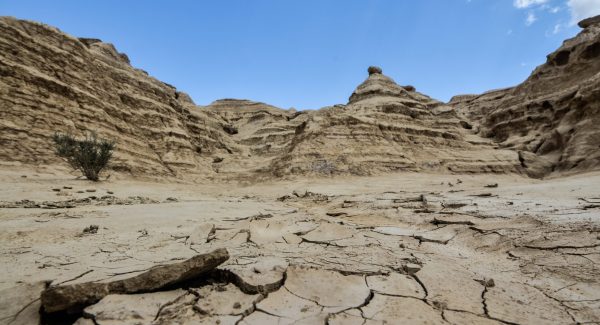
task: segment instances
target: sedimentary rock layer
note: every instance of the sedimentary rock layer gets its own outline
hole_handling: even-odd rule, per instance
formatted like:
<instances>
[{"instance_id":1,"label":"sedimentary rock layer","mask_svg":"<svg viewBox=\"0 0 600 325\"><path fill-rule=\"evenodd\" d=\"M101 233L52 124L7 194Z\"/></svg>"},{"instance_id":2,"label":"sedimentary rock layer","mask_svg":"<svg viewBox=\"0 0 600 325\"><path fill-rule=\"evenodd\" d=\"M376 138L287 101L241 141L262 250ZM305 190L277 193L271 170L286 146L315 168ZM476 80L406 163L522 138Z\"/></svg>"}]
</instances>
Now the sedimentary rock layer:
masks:
<instances>
[{"instance_id":1,"label":"sedimentary rock layer","mask_svg":"<svg viewBox=\"0 0 600 325\"><path fill-rule=\"evenodd\" d=\"M96 132L101 136L116 140L118 146L113 169L136 174L175 175L180 171L202 170L206 175L211 173L208 158L201 153L225 147L222 127L218 120L197 109L188 96L178 91L173 87L148 76L146 72L132 67L124 54L118 53L113 45L92 39L77 39L43 24L3 17L0 20L0 94L0 161L33 165L43 165L60 163L53 153L51 137L55 132L69 132L79 135L89 132Z\"/></svg>"},{"instance_id":2,"label":"sedimentary rock layer","mask_svg":"<svg viewBox=\"0 0 600 325\"><path fill-rule=\"evenodd\" d=\"M375 67L369 70L370 76L352 95L348 104L301 112L281 109L265 104L242 100L220 100L204 107L196 106L187 95L131 66L126 55L118 52L114 46L96 39L71 37L52 27L32 22L3 17L0 21L0 127L1 141L0 160L5 164L13 164L66 166L53 153L51 137L55 132L70 132L79 136L91 131L118 142L112 170L140 176L167 176L191 179L191 177L253 180L297 174L313 174L322 175L349 174L362 175L402 170L438 170L464 172L516 172L520 167L516 153L496 149L490 141L471 134L469 123L458 118L452 108L415 91L413 86L401 87Z\"/></svg>"},{"instance_id":3,"label":"sedimentary rock layer","mask_svg":"<svg viewBox=\"0 0 600 325\"><path fill-rule=\"evenodd\" d=\"M377 172L435 170L458 172L514 172L519 170L516 153L497 149L492 142L471 134L469 123L460 119L452 108L413 90L399 86L393 80L375 70L353 93L348 104L325 108L308 115L306 121L297 128L296 135L288 152L274 160L272 169L276 174L301 173L328 174L345 173L357 175L366 175Z\"/></svg>"},{"instance_id":4,"label":"sedimentary rock layer","mask_svg":"<svg viewBox=\"0 0 600 325\"><path fill-rule=\"evenodd\" d=\"M600 27L598 16L581 22L580 27L585 28L575 37L565 41L561 47L547 57L547 62L536 68L529 78L516 87L492 91L479 95L464 95L454 97L449 104L475 124L479 135L493 139L499 143L501 147L519 151L521 163L532 176L543 176L555 172L575 172L596 169L600 166L600 130L598 126L600 122Z\"/></svg>"}]
</instances>

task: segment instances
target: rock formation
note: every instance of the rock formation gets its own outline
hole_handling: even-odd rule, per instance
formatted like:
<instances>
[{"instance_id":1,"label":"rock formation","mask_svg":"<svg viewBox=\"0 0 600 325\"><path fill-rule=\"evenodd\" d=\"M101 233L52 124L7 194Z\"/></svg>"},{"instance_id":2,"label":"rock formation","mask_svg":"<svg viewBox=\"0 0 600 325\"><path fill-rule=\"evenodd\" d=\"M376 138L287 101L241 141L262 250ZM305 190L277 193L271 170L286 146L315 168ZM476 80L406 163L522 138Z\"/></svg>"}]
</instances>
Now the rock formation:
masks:
<instances>
[{"instance_id":1,"label":"rock formation","mask_svg":"<svg viewBox=\"0 0 600 325\"><path fill-rule=\"evenodd\" d=\"M547 57L547 62L536 68L529 78L516 87L492 91L479 95L466 95L454 97L449 104L454 107L464 116L475 124L479 135L494 139L501 147L518 151L523 166L531 176L541 177L554 172L575 172L597 169L600 165L600 131L598 127L600 118L600 15L583 21L578 25L584 29L575 37L565 41L561 47Z\"/></svg>"},{"instance_id":2,"label":"rock formation","mask_svg":"<svg viewBox=\"0 0 600 325\"><path fill-rule=\"evenodd\" d=\"M179 92L173 87L148 76L146 72L131 67L126 55L117 52L113 45L89 38L78 39L65 34L54 28L42 24L2 17L0 21L0 121L1 146L0 159L3 163L35 165L59 164L60 160L55 157L50 139L54 132L71 132L78 135L94 130L100 136L116 140L119 145L113 166L114 170L138 175L149 174L174 176L182 170L192 174L195 170L209 176L212 171L207 152L225 147L226 138L219 119L197 109L186 94Z\"/></svg>"},{"instance_id":3,"label":"rock formation","mask_svg":"<svg viewBox=\"0 0 600 325\"><path fill-rule=\"evenodd\" d=\"M516 153L497 149L492 142L470 134L468 122L460 119L450 107L417 92L412 86L402 87L383 74L381 68L370 66L368 79L355 90L347 105L338 105L315 111L296 112L245 100L220 100L204 107L196 106L187 95L131 66L126 55L119 52L110 44L91 38L74 38L46 25L4 17L0 21L1 122L2 147L0 159L4 164L47 165L62 166L53 153L51 139L54 132L69 132L80 135L90 130L117 142L113 171L140 176L165 176L185 178L253 180L302 174L330 175L341 174L363 175L402 170L448 170L456 172L519 172L520 166Z\"/></svg>"},{"instance_id":4,"label":"rock formation","mask_svg":"<svg viewBox=\"0 0 600 325\"><path fill-rule=\"evenodd\" d=\"M434 170L458 172L515 172L520 171L516 153L505 150L498 150L492 142L471 134L468 122L460 119L452 108L413 90L408 91L383 74L379 68L369 68L370 75L352 94L347 105L324 108L307 114L306 121L298 128L291 146L282 156L275 159L271 169L278 175L295 174L341 174L367 175L380 172Z\"/></svg>"}]
</instances>

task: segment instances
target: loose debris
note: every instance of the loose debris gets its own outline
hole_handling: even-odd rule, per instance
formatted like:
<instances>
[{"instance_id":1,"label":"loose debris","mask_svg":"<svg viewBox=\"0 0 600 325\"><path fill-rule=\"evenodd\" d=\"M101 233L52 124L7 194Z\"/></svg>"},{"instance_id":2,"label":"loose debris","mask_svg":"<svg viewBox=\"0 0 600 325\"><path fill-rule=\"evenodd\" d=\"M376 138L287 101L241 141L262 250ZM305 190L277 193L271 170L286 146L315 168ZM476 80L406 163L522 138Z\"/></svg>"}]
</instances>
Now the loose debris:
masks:
<instances>
[{"instance_id":1,"label":"loose debris","mask_svg":"<svg viewBox=\"0 0 600 325\"><path fill-rule=\"evenodd\" d=\"M159 201L145 197L135 196L131 196L123 199L110 195L106 195L101 197L91 196L84 198L80 198L61 201L47 201L39 202L28 200L26 199L14 202L0 202L0 208L30 208L53 209L75 208L73 207L92 205L98 206L117 205L150 204L159 203Z\"/></svg>"},{"instance_id":2,"label":"loose debris","mask_svg":"<svg viewBox=\"0 0 600 325\"><path fill-rule=\"evenodd\" d=\"M97 225L91 225L83 229L82 233L85 234L96 234L98 232L99 226Z\"/></svg>"}]
</instances>

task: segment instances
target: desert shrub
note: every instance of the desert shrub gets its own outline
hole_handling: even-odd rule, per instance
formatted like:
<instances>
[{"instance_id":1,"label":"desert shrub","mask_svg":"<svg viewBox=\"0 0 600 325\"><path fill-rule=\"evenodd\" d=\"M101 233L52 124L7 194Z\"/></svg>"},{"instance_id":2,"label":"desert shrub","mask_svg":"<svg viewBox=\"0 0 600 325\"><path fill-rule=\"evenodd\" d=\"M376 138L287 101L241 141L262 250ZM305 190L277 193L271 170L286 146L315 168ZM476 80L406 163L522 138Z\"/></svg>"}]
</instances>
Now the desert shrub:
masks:
<instances>
[{"instance_id":1,"label":"desert shrub","mask_svg":"<svg viewBox=\"0 0 600 325\"><path fill-rule=\"evenodd\" d=\"M97 138L96 133L89 133L84 139L79 140L69 134L62 134L56 133L53 138L55 146L56 154L60 157L65 159L73 169L81 171L86 178L93 181L98 181L100 172L107 167L115 148L115 142Z\"/></svg>"}]
</instances>

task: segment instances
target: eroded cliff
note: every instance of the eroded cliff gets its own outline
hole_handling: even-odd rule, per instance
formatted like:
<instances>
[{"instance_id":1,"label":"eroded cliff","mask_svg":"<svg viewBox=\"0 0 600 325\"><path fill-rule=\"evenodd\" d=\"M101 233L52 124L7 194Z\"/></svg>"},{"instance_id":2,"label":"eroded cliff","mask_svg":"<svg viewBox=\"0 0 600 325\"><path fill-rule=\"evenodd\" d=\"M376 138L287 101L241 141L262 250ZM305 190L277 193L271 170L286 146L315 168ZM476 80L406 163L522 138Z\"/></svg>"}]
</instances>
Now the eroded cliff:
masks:
<instances>
[{"instance_id":1,"label":"eroded cliff","mask_svg":"<svg viewBox=\"0 0 600 325\"><path fill-rule=\"evenodd\" d=\"M598 127L600 120L600 20L596 16L578 24L584 29L575 37L565 41L561 47L547 57L547 62L536 68L528 79L516 87L488 92L481 95L469 95L457 96L448 103L478 126L478 134L495 140L501 147L518 151L523 165L531 176L540 177L553 173L578 172L597 169L600 165L600 131Z\"/></svg>"},{"instance_id":2,"label":"eroded cliff","mask_svg":"<svg viewBox=\"0 0 600 325\"><path fill-rule=\"evenodd\" d=\"M447 105L418 92L411 86L400 86L375 67L369 68L369 76L352 94L346 105L337 105L314 111L283 110L266 104L244 100L224 99L205 106L196 106L189 96L131 66L126 55L118 52L112 45L96 39L72 37L54 28L38 23L3 17L0 21L0 93L2 148L0 158L3 164L44 166L64 164L53 154L51 136L56 132L69 132L80 135L88 131L116 140L118 148L112 170L137 176L161 176L191 179L257 180L292 175L368 175L398 171L436 171L470 173L492 172L497 173L528 171L531 176L543 176L554 171L588 170L596 167L600 158L598 143L599 77L598 53L600 26L592 21L576 38L567 41L519 87L486 93L480 96L457 96Z\"/></svg>"}]
</instances>

